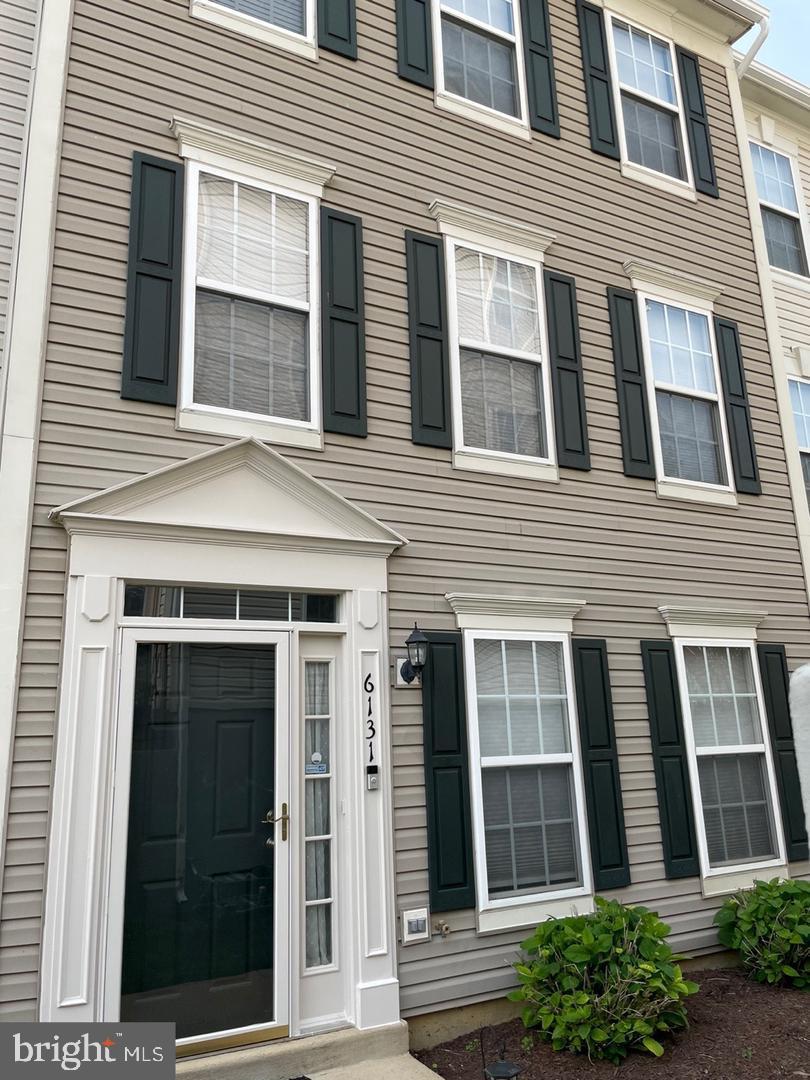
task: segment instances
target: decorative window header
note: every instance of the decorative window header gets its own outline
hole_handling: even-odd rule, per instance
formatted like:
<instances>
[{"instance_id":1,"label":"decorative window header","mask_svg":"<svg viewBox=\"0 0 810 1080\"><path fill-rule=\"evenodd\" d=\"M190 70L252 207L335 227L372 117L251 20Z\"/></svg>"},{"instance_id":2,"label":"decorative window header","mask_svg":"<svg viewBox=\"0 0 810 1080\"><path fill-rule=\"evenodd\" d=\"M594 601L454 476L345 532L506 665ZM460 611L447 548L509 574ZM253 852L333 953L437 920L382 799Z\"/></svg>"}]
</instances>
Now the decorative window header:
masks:
<instances>
[{"instance_id":1,"label":"decorative window header","mask_svg":"<svg viewBox=\"0 0 810 1080\"><path fill-rule=\"evenodd\" d=\"M556 239L556 234L536 226L513 220L500 215L440 199L434 199L429 206L429 212L438 223L440 232L473 244L490 243L506 254L512 254L541 262L546 251Z\"/></svg>"},{"instance_id":2,"label":"decorative window header","mask_svg":"<svg viewBox=\"0 0 810 1080\"><path fill-rule=\"evenodd\" d=\"M174 116L171 123L171 130L178 140L178 151L180 156L206 165L232 169L237 163L254 178L270 183L279 183L294 187L308 195L319 197L336 172L336 166L297 152L279 147L236 131L212 126L187 117Z\"/></svg>"},{"instance_id":3,"label":"decorative window header","mask_svg":"<svg viewBox=\"0 0 810 1080\"><path fill-rule=\"evenodd\" d=\"M585 600L478 594L450 593L445 597L455 614L459 629L498 630L511 629L542 632L572 632L574 618L585 605Z\"/></svg>"},{"instance_id":4,"label":"decorative window header","mask_svg":"<svg viewBox=\"0 0 810 1080\"><path fill-rule=\"evenodd\" d=\"M768 615L767 611L747 609L732 609L683 607L674 605L665 605L657 608L666 623L671 637L676 638L725 638L745 640L755 640L757 627L763 622Z\"/></svg>"},{"instance_id":5,"label":"decorative window header","mask_svg":"<svg viewBox=\"0 0 810 1080\"><path fill-rule=\"evenodd\" d=\"M714 282L677 271L641 260L630 258L623 263L624 271L631 280L633 288L641 292L654 292L659 293L663 290L680 301L710 308L723 292L723 286Z\"/></svg>"}]
</instances>

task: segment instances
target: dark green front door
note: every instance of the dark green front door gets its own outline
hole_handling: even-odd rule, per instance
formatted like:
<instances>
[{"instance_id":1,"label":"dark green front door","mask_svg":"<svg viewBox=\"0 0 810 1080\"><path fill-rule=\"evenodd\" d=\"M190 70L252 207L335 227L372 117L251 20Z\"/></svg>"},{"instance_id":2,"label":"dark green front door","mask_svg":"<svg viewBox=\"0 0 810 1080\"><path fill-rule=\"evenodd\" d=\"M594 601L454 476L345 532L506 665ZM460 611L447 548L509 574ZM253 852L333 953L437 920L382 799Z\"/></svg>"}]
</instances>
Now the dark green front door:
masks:
<instances>
[{"instance_id":1,"label":"dark green front door","mask_svg":"<svg viewBox=\"0 0 810 1080\"><path fill-rule=\"evenodd\" d=\"M275 898L273 830L261 821L275 806L276 681L280 674L276 644L206 644L171 642L137 644L123 948L121 1019L131 1021L162 1020L177 1022L177 1038L271 1022L277 1017L274 996L274 920Z\"/></svg>"}]
</instances>

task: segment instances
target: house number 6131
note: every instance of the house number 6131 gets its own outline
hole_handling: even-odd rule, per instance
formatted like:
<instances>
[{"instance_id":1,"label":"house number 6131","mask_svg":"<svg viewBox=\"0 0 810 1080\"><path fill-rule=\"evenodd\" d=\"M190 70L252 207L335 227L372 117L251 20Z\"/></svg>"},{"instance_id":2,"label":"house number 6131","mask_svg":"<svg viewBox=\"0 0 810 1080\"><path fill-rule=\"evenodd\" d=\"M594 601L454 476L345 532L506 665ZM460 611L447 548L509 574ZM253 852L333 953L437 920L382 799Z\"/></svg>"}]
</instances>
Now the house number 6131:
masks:
<instances>
[{"instance_id":1,"label":"house number 6131","mask_svg":"<svg viewBox=\"0 0 810 1080\"><path fill-rule=\"evenodd\" d=\"M374 694L376 689L371 672L365 675L363 685L366 719L366 740L368 744L368 750L367 765L377 765L375 754L376 738L377 732L375 722L376 714Z\"/></svg>"}]
</instances>

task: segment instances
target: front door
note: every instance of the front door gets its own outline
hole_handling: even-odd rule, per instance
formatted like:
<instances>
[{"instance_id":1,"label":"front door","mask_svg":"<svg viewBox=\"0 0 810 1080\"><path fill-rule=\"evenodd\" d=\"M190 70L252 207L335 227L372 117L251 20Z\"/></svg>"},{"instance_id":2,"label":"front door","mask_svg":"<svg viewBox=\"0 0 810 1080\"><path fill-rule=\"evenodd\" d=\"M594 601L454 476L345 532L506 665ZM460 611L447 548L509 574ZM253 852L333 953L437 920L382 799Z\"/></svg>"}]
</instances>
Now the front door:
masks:
<instances>
[{"instance_id":1,"label":"front door","mask_svg":"<svg viewBox=\"0 0 810 1080\"><path fill-rule=\"evenodd\" d=\"M288 1015L289 865L289 647L287 634L211 633L177 630L170 639L129 641L130 678L123 680L132 705L121 980L120 1017L127 1021L167 1020L177 1022L177 1039L260 1029L285 1034Z\"/></svg>"}]
</instances>

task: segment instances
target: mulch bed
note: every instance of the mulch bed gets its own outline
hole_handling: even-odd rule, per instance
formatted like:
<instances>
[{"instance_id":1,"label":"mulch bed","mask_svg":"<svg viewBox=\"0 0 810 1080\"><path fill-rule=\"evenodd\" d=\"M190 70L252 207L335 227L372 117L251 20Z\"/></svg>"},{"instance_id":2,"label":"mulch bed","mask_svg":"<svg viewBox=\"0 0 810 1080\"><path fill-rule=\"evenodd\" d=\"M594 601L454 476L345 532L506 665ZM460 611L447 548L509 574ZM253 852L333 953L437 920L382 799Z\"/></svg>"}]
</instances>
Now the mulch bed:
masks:
<instances>
[{"instance_id":1,"label":"mulch bed","mask_svg":"<svg viewBox=\"0 0 810 1080\"><path fill-rule=\"evenodd\" d=\"M487 1063L497 1060L504 1045L506 1058L522 1068L520 1080L565 1080L572 1078L636 1080L695 1080L706 1077L712 1080L768 1080L779 1077L810 1077L810 992L767 987L748 981L740 971L725 969L693 972L688 975L702 986L699 993L688 999L689 1028L676 1036L661 1039L667 1050L659 1060L646 1053L632 1052L620 1067L605 1062L589 1063L587 1058L554 1051L536 1038L532 1047L521 1044L528 1034L519 1019L483 1029L484 1056ZM420 1051L415 1056L445 1080L482 1080L481 1032L476 1031L428 1050Z\"/></svg>"}]
</instances>

